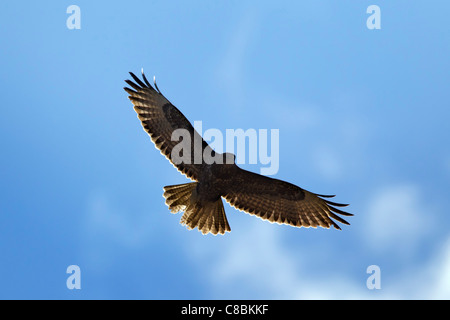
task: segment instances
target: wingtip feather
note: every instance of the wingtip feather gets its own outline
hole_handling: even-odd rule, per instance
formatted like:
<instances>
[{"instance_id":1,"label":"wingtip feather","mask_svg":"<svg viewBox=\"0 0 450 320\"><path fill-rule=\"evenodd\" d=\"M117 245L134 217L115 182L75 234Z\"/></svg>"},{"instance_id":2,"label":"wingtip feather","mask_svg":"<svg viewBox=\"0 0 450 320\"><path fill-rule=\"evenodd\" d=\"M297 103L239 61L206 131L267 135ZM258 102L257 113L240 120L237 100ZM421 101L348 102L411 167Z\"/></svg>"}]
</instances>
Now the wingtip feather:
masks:
<instances>
[{"instance_id":1,"label":"wingtip feather","mask_svg":"<svg viewBox=\"0 0 450 320\"><path fill-rule=\"evenodd\" d=\"M154 85L156 89L158 92L159 93L161 94L161 92L158 87L156 81L156 76L154 76L153 79Z\"/></svg>"}]
</instances>

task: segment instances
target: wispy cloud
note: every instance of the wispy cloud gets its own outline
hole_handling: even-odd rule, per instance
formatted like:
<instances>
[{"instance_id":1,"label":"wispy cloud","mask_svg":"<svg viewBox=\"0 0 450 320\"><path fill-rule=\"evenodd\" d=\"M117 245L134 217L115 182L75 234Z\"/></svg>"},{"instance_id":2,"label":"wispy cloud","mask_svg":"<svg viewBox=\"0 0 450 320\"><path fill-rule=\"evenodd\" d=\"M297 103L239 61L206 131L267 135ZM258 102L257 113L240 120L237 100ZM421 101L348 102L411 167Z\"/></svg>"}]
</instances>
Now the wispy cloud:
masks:
<instances>
[{"instance_id":1,"label":"wispy cloud","mask_svg":"<svg viewBox=\"0 0 450 320\"><path fill-rule=\"evenodd\" d=\"M245 233L238 234L218 248L214 247L215 255L211 252L196 252L196 261L203 265L202 270L207 270L212 289L212 296L219 299L224 298L239 299L243 298L260 299L327 299L360 298L364 296L364 283L360 283L346 276L331 274L321 274L314 269L314 262L303 261L299 258L303 255L297 251L293 252L283 239L281 230L274 225L255 221ZM337 257L330 257L330 261Z\"/></svg>"},{"instance_id":2,"label":"wispy cloud","mask_svg":"<svg viewBox=\"0 0 450 320\"><path fill-rule=\"evenodd\" d=\"M244 99L245 86L244 83L244 72L245 62L248 57L247 55L252 43L252 39L257 31L259 23L258 12L257 10L247 10L236 25L230 27L232 31L232 36L226 49L220 58L217 70L217 74L218 82L225 86L230 100L229 107L238 107L243 103ZM238 111L238 109L233 111Z\"/></svg>"},{"instance_id":3,"label":"wispy cloud","mask_svg":"<svg viewBox=\"0 0 450 320\"><path fill-rule=\"evenodd\" d=\"M430 289L427 296L431 299L450 299L450 235L448 238L439 249L440 250L436 255L433 262L428 265L427 272L430 276L425 279L431 279L431 284Z\"/></svg>"},{"instance_id":4,"label":"wispy cloud","mask_svg":"<svg viewBox=\"0 0 450 320\"><path fill-rule=\"evenodd\" d=\"M141 250L147 246L152 238L157 237L158 230L154 225L153 215L143 211L135 212L126 209L129 205L122 206L106 192L95 192L88 196L86 210L84 215L83 224L80 229L81 246L82 258L85 259L85 265L89 265L91 272L96 272L103 273L106 266L114 265L125 253L135 250Z\"/></svg>"},{"instance_id":5,"label":"wispy cloud","mask_svg":"<svg viewBox=\"0 0 450 320\"><path fill-rule=\"evenodd\" d=\"M426 205L426 202L421 193L419 187L413 184L402 184L383 187L375 192L368 204L364 233L367 235L365 238L369 245L373 248L380 251L391 251L403 254L411 253L423 237L427 235L433 227L435 214L432 208Z\"/></svg>"},{"instance_id":6,"label":"wispy cloud","mask_svg":"<svg viewBox=\"0 0 450 320\"><path fill-rule=\"evenodd\" d=\"M450 294L450 237L444 245L436 248L428 259L408 264L402 270L382 268L382 290L370 290L365 286L368 275L362 263L367 248L360 244L368 243L372 246L377 246L379 250L393 250L397 253L409 248L427 234L421 230L421 215L426 206L418 188L411 185L399 186L388 186L375 193L372 199L368 200L369 213L365 222L366 228L354 234L359 238L348 244L355 258L348 261L347 271L329 272L329 268L312 259L302 258L314 256L316 248L308 245L293 249L283 231L279 226L255 220L245 232L232 234L226 240L216 242L207 249L197 250L193 256L203 277L206 277L213 298L290 299L447 299ZM339 250L330 249L325 253L320 251L320 255L326 254L328 262L341 261L342 257ZM393 259L403 260L405 256L395 255ZM355 269L361 270L358 274L353 273ZM307 232L303 228L297 232ZM391 275L385 276L387 269ZM334 247L330 242L329 247Z\"/></svg>"}]
</instances>

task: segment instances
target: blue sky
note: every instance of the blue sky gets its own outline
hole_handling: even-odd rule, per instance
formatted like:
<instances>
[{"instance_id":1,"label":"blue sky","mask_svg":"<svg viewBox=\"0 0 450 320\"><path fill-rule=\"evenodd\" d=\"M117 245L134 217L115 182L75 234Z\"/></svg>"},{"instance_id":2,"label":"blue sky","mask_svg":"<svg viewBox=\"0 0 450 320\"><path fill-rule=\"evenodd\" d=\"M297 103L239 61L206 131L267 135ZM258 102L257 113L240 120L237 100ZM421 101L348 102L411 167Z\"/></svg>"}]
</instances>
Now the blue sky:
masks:
<instances>
[{"instance_id":1,"label":"blue sky","mask_svg":"<svg viewBox=\"0 0 450 320\"><path fill-rule=\"evenodd\" d=\"M447 21L450 4L446 1L300 1L277 3L266 1L126 1L57 1L33 2L13 1L0 4L1 73L0 162L0 298L7 299L450 299L449 182L450 178L449 115L449 80L450 26ZM298 229L266 222L224 205L233 232L223 236L203 236L198 230L189 231L178 223L180 216L170 214L162 198L163 186L187 182L155 148L141 127L123 88L129 70L138 73L143 66L149 78L155 74L160 90L192 121L201 119L204 129L280 129L280 166L276 177L320 194L337 194L336 201L352 204L347 209L355 215L342 230ZM68 30L66 7L74 4L81 8L81 30ZM81 290L69 290L66 285L68 265L79 265L81 272ZM366 8L374 4L381 8L381 30L368 30ZM366 285L369 265L379 265L381 272L381 290L369 290ZM247 165L247 169L259 172L259 165Z\"/></svg>"}]
</instances>

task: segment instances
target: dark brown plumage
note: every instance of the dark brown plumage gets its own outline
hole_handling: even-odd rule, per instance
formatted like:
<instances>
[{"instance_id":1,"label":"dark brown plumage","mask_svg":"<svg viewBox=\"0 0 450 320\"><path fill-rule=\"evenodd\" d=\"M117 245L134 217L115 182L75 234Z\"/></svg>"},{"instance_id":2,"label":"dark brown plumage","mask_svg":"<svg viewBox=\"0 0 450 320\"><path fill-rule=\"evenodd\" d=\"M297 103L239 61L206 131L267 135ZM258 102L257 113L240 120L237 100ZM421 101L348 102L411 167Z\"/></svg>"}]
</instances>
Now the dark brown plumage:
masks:
<instances>
[{"instance_id":1,"label":"dark brown plumage","mask_svg":"<svg viewBox=\"0 0 450 320\"><path fill-rule=\"evenodd\" d=\"M257 174L241 169L232 161L226 161L227 157L234 159L234 155L228 154L216 154L195 130L191 124L178 109L169 102L161 93L154 82L155 88L150 84L142 72L143 81L130 72L134 82L126 79L126 83L132 88L124 88L133 104L144 129L150 136L155 145L179 171L195 182L172 186L164 187L164 197L169 208L172 213L184 212L180 222L190 229L197 228L203 233L222 234L231 231L223 208L222 197L233 206L240 210L272 222L291 225L297 227L319 227L341 229L335 221L346 224L350 224L338 215L349 216L353 215L336 208L347 206L324 199L332 196L314 194L290 183ZM181 162L171 154L175 147L179 144L181 140L172 140L172 133L178 129L185 129L191 138L189 161ZM223 164L217 163L209 164L194 157L199 151L203 154L211 154L223 160Z\"/></svg>"}]
</instances>

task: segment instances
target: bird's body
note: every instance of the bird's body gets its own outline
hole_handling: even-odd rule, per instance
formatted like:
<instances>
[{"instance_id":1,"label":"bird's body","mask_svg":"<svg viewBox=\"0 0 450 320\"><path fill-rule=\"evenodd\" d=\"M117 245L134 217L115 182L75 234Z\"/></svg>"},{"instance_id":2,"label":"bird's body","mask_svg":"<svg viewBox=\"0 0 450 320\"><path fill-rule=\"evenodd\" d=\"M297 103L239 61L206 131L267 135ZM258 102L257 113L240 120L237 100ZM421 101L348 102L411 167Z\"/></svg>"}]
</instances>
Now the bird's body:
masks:
<instances>
[{"instance_id":1,"label":"bird's body","mask_svg":"<svg viewBox=\"0 0 450 320\"><path fill-rule=\"evenodd\" d=\"M237 167L236 165L222 164L217 164L206 164L203 169L201 175L199 176L197 188L197 196L200 202L211 201L217 201L225 194L225 190L229 188L232 182L231 176L232 176Z\"/></svg>"},{"instance_id":2,"label":"bird's body","mask_svg":"<svg viewBox=\"0 0 450 320\"><path fill-rule=\"evenodd\" d=\"M155 83L156 91L150 84L142 72L144 82L131 73L134 81L125 80L132 88L123 88L127 91L145 131L149 134L156 147L167 157L176 168L194 182L178 185L164 187L164 197L171 212L175 213L185 211L180 221L190 229L197 228L203 233L223 234L230 229L223 206L222 198L238 209L272 222L300 227L331 227L340 228L332 219L348 225L349 223L336 214L350 216L352 215L334 207L342 207L347 205L332 202L324 198L334 197L312 193L290 183L244 170L236 166L234 154L227 153L216 153L200 136L181 112L162 95ZM174 139L174 133L178 130L188 135L181 140ZM198 154L203 155L214 155L214 161L196 158ZM177 149L181 142L186 143L181 151Z\"/></svg>"}]
</instances>

